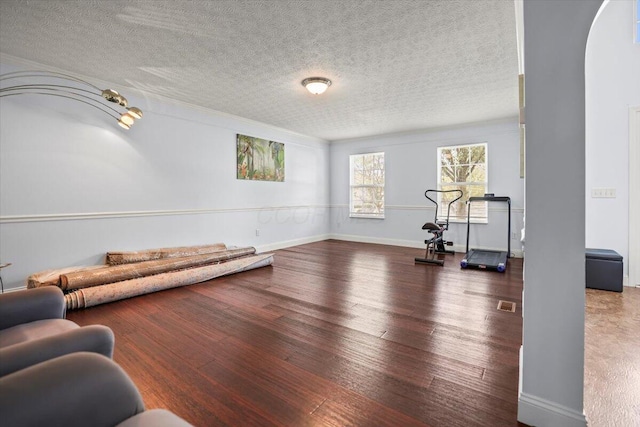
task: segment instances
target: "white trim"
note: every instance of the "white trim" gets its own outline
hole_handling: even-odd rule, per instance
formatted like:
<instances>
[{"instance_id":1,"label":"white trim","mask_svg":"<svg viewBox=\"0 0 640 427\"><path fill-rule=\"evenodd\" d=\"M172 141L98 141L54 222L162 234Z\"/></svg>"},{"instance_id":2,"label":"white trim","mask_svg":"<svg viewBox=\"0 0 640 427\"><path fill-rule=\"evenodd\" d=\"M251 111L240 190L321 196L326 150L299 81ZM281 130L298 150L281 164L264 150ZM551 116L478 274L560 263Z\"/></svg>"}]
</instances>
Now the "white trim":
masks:
<instances>
[{"instance_id":1,"label":"white trim","mask_svg":"<svg viewBox=\"0 0 640 427\"><path fill-rule=\"evenodd\" d=\"M418 240L411 240L397 239L373 237L369 236L352 235L333 233L329 235L330 239L354 242L387 245L420 249L424 250L425 246L423 242ZM459 253L465 253L466 249L466 245L455 244L449 249ZM523 258L523 251L519 250L515 250L512 248L513 257L518 258ZM501 251L506 250L503 248L484 248L482 249Z\"/></svg>"},{"instance_id":2,"label":"white trim","mask_svg":"<svg viewBox=\"0 0 640 427\"><path fill-rule=\"evenodd\" d=\"M629 270L628 283L634 286L640 284L640 221L637 214L640 210L640 110L640 106L636 106L629 109L629 242L628 269Z\"/></svg>"},{"instance_id":3,"label":"white trim","mask_svg":"<svg viewBox=\"0 0 640 427\"><path fill-rule=\"evenodd\" d=\"M521 392L519 397L518 406L518 421L530 425L540 427L587 427L587 422L586 417L584 413L580 413L572 409L538 397Z\"/></svg>"},{"instance_id":4,"label":"white trim","mask_svg":"<svg viewBox=\"0 0 640 427\"><path fill-rule=\"evenodd\" d=\"M87 220L118 218L161 216L214 214L223 213L248 212L271 211L284 210L324 208L329 208L329 205L299 205L297 206L275 206L236 208L208 209L161 210L135 211L109 212L69 213L55 214L9 215L0 217L0 224L9 223L42 222L56 221Z\"/></svg>"},{"instance_id":5,"label":"white trim","mask_svg":"<svg viewBox=\"0 0 640 427\"><path fill-rule=\"evenodd\" d=\"M22 286L7 288L4 289L2 293L9 293L19 291L28 289L26 285L22 285Z\"/></svg>"},{"instance_id":6,"label":"white trim","mask_svg":"<svg viewBox=\"0 0 640 427\"><path fill-rule=\"evenodd\" d=\"M385 205L385 210L416 210L425 211L423 210L431 211L435 211L435 206L406 205ZM492 208L490 206L489 211L494 212L508 212L508 208L504 208L500 207ZM346 204L332 204L328 206L331 208L344 208L348 209L349 206ZM512 213L524 213L524 208L516 208L512 207L511 210Z\"/></svg>"},{"instance_id":7,"label":"white trim","mask_svg":"<svg viewBox=\"0 0 640 427\"><path fill-rule=\"evenodd\" d=\"M640 0L635 0L634 2L633 15L633 23L634 21L633 30L633 43L636 44L640 44L640 34L638 30L638 24L640 24L640 20L638 18L638 12L640 8Z\"/></svg>"},{"instance_id":8,"label":"white trim","mask_svg":"<svg viewBox=\"0 0 640 427\"><path fill-rule=\"evenodd\" d=\"M382 214L358 213L350 213L348 218L358 218L371 219L384 220L385 218L384 213Z\"/></svg>"},{"instance_id":9,"label":"white trim","mask_svg":"<svg viewBox=\"0 0 640 427\"><path fill-rule=\"evenodd\" d=\"M524 15L523 8L524 0L514 0L515 6L516 39L517 41L518 66L519 74L524 74L525 70L524 63Z\"/></svg>"},{"instance_id":10,"label":"white trim","mask_svg":"<svg viewBox=\"0 0 640 427\"><path fill-rule=\"evenodd\" d=\"M319 235L296 239L269 244L261 245L254 246L259 254L260 253L268 252L287 248L304 244L313 243L330 239L332 237L328 234Z\"/></svg>"}]
</instances>

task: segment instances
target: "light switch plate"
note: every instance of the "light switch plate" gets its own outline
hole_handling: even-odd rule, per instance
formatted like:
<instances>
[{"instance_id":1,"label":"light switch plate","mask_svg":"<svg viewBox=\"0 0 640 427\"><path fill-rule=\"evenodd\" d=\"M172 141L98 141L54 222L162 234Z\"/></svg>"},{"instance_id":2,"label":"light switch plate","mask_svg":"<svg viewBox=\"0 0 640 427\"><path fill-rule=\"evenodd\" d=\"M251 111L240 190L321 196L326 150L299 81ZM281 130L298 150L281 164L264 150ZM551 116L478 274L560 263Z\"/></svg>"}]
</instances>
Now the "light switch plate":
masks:
<instances>
[{"instance_id":1,"label":"light switch plate","mask_svg":"<svg viewBox=\"0 0 640 427\"><path fill-rule=\"evenodd\" d=\"M616 198L616 189L614 188L592 188L591 193L591 197L594 198Z\"/></svg>"}]
</instances>

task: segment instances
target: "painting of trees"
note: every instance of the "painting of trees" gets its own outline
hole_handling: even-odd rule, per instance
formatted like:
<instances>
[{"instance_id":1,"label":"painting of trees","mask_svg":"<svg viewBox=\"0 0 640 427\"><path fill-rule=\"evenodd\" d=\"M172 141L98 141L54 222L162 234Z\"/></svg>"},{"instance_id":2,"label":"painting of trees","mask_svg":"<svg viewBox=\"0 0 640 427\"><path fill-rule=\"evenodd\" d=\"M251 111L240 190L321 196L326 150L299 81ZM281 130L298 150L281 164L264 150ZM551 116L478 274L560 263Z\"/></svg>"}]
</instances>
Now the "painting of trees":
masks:
<instances>
[{"instance_id":1,"label":"painting of trees","mask_svg":"<svg viewBox=\"0 0 640 427\"><path fill-rule=\"evenodd\" d=\"M283 182L285 177L284 170L285 163L284 150L284 144L278 142L237 134L237 179L250 180L276 181Z\"/></svg>"}]
</instances>

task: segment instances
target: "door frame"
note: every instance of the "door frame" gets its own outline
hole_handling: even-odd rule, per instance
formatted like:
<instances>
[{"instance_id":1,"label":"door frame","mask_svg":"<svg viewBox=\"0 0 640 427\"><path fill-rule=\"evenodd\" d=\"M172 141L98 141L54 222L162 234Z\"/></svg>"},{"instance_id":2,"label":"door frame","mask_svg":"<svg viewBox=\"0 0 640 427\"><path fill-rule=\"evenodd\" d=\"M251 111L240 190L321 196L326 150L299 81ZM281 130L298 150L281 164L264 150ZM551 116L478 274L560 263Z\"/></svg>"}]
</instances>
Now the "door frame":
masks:
<instances>
[{"instance_id":1,"label":"door frame","mask_svg":"<svg viewBox=\"0 0 640 427\"><path fill-rule=\"evenodd\" d=\"M629 248L628 271L629 269L628 284L631 286L640 286L640 219L638 218L640 210L640 106L629 107Z\"/></svg>"}]
</instances>

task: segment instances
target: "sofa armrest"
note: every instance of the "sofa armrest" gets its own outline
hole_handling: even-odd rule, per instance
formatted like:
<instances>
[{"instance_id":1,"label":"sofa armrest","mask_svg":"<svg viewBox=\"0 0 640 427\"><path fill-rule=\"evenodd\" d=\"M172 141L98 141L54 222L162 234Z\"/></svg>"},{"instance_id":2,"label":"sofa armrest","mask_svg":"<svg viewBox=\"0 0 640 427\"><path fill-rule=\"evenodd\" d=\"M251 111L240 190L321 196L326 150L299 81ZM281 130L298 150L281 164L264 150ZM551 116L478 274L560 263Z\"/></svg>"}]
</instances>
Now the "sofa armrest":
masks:
<instances>
[{"instance_id":1,"label":"sofa armrest","mask_svg":"<svg viewBox=\"0 0 640 427\"><path fill-rule=\"evenodd\" d=\"M0 294L0 330L21 324L44 319L64 318L66 311L66 304L62 290L56 287L50 286Z\"/></svg>"},{"instance_id":2,"label":"sofa armrest","mask_svg":"<svg viewBox=\"0 0 640 427\"><path fill-rule=\"evenodd\" d=\"M144 405L138 389L124 371L110 359L94 353L74 353L41 363L0 378L0 411L4 425L34 426L38 425L57 426L85 425L99 427L113 426L143 411Z\"/></svg>"},{"instance_id":3,"label":"sofa armrest","mask_svg":"<svg viewBox=\"0 0 640 427\"><path fill-rule=\"evenodd\" d=\"M114 335L111 329L102 325L89 325L44 338L24 342L0 348L0 377L51 359L75 352L92 352L111 358L113 354L114 344Z\"/></svg>"}]
</instances>

